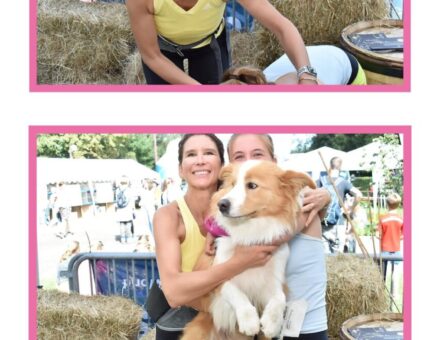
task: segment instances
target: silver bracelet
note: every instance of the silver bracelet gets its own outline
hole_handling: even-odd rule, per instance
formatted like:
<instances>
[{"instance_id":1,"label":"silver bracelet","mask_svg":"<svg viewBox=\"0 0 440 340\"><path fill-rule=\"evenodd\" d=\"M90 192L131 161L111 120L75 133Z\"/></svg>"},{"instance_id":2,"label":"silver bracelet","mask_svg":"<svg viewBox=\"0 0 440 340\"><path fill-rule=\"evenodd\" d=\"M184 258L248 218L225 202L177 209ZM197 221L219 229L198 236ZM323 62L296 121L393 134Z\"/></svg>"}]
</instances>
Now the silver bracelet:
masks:
<instances>
[{"instance_id":1,"label":"silver bracelet","mask_svg":"<svg viewBox=\"0 0 440 340\"><path fill-rule=\"evenodd\" d=\"M306 73L314 77L317 77L317 73L315 69L312 67L308 65L306 65L302 67L297 71L297 75L298 79L305 73Z\"/></svg>"}]
</instances>

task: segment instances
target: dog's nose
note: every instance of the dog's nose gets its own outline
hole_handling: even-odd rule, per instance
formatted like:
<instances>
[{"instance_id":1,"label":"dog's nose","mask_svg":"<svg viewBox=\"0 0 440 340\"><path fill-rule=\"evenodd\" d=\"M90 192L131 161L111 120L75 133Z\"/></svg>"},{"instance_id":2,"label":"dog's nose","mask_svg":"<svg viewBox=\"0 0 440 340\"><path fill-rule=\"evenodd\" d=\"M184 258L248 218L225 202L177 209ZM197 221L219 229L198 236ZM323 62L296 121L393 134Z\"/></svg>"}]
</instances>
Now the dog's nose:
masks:
<instances>
[{"instance_id":1,"label":"dog's nose","mask_svg":"<svg viewBox=\"0 0 440 340\"><path fill-rule=\"evenodd\" d=\"M231 206L231 202L227 199L223 199L218 202L218 206L221 213L225 214L229 212Z\"/></svg>"}]
</instances>

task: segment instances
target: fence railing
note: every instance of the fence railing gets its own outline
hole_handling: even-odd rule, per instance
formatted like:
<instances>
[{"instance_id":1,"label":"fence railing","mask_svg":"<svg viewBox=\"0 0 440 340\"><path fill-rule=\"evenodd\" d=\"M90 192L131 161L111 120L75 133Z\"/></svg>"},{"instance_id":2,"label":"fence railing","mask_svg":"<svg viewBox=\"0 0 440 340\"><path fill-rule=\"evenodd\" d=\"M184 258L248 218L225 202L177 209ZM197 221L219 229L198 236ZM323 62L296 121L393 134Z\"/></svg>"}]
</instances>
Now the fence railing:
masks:
<instances>
[{"instance_id":1,"label":"fence railing","mask_svg":"<svg viewBox=\"0 0 440 340\"><path fill-rule=\"evenodd\" d=\"M61 276L69 278L69 291L80 293L86 290L86 294L94 295L98 294L105 295L118 295L127 297L131 299L136 303L140 305L144 304L148 295L148 290L152 282L160 277L157 268L156 258L154 253L120 253L92 252L90 253L81 253L76 255L70 260L67 271L60 273ZM391 297L396 295L395 289L394 262L403 262L403 255L384 255L382 256L370 254L370 257L375 260L379 265L380 260L384 262L388 260L390 271L389 276L383 279L387 279L390 284L389 290ZM88 275L82 275L86 277L80 277L79 273L79 269L82 263L87 263ZM345 256L362 256L362 254L346 254ZM338 254L326 254L330 257ZM392 305L392 299L389 304Z\"/></svg>"}]
</instances>

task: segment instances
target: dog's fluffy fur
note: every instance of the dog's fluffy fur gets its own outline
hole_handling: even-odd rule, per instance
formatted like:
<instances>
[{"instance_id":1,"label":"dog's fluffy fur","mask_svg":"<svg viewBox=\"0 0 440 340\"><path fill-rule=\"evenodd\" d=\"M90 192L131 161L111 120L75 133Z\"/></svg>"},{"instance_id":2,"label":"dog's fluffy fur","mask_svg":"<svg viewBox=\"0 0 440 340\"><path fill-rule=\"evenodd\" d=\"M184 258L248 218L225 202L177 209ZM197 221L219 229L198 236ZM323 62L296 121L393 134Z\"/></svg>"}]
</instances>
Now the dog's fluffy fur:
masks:
<instances>
[{"instance_id":1,"label":"dog's fluffy fur","mask_svg":"<svg viewBox=\"0 0 440 340\"><path fill-rule=\"evenodd\" d=\"M280 169L275 163L266 161L249 161L240 165L228 165L221 170L220 179L223 183L220 189L213 197L211 203L211 210L217 222L227 231L230 236L217 238L217 249L213 265L222 263L231 258L237 245L269 244L286 234L294 234L296 230L296 219L301 205L300 192L305 186L316 187L311 178L305 174ZM248 339L256 334L263 333L265 337L272 338L279 335L282 325L286 299L283 286L285 282L285 268L289 253L288 244L282 244L264 266L248 269L220 286L207 297L201 298L209 313L201 312L185 329L182 340L210 340L231 339L235 340Z\"/></svg>"}]
</instances>

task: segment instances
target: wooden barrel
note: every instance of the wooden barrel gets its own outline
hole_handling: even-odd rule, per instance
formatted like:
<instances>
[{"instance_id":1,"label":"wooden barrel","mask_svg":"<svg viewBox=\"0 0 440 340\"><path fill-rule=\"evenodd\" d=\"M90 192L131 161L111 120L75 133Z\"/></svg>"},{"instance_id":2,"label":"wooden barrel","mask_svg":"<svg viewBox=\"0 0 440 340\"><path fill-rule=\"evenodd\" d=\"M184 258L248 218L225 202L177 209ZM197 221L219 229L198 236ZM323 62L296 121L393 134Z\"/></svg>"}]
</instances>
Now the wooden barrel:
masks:
<instances>
[{"instance_id":1,"label":"wooden barrel","mask_svg":"<svg viewBox=\"0 0 440 340\"><path fill-rule=\"evenodd\" d=\"M403 319L402 314L398 313L376 313L378 314L360 315L349 319L343 323L340 332L340 339L344 340L367 339L371 338L378 339L392 339L396 340L403 339Z\"/></svg>"},{"instance_id":2,"label":"wooden barrel","mask_svg":"<svg viewBox=\"0 0 440 340\"><path fill-rule=\"evenodd\" d=\"M403 24L402 20L390 20L378 20L358 22L347 27L342 31L340 40L342 48L354 55L365 70L368 84L403 84Z\"/></svg>"}]
</instances>

